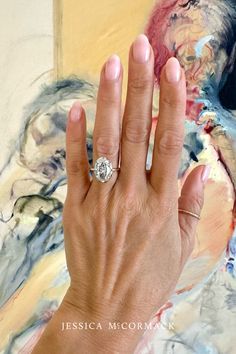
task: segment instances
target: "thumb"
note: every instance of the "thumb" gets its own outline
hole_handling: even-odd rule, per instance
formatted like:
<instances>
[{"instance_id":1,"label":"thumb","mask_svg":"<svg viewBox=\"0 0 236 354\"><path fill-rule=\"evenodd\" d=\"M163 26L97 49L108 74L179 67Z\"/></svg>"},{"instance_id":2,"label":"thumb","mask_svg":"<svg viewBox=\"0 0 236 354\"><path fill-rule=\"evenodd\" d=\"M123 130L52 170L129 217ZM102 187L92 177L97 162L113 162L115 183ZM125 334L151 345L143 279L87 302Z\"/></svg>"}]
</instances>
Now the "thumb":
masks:
<instances>
[{"instance_id":1,"label":"thumb","mask_svg":"<svg viewBox=\"0 0 236 354\"><path fill-rule=\"evenodd\" d=\"M195 216L185 213L184 211L190 212L200 216L204 201L204 188L209 176L211 168L207 165L202 165L197 167L190 173L185 182L182 188L181 195L179 198L179 224L181 232L182 239L186 246L186 242L189 243L190 251L193 249L196 231L197 226L199 221Z\"/></svg>"}]
</instances>

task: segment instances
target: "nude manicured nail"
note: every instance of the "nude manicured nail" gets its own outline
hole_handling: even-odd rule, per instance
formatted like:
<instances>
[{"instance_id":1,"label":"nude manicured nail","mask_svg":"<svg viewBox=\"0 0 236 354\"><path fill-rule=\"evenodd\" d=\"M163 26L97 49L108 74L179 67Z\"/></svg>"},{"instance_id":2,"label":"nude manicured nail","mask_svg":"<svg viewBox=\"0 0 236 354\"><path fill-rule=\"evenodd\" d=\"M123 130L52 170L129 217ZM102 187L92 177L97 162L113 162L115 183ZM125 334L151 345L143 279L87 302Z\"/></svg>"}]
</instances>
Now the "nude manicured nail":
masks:
<instances>
[{"instance_id":1,"label":"nude manicured nail","mask_svg":"<svg viewBox=\"0 0 236 354\"><path fill-rule=\"evenodd\" d=\"M105 67L105 76L107 80L115 80L119 77L120 73L120 68L121 66L120 59L117 54L113 54L107 61Z\"/></svg>"},{"instance_id":2,"label":"nude manicured nail","mask_svg":"<svg viewBox=\"0 0 236 354\"><path fill-rule=\"evenodd\" d=\"M139 63L143 63L147 62L150 56L150 44L148 39L144 34L140 34L136 39L134 42L132 47L133 51L133 56L135 61Z\"/></svg>"},{"instance_id":3,"label":"nude manicured nail","mask_svg":"<svg viewBox=\"0 0 236 354\"><path fill-rule=\"evenodd\" d=\"M203 170L202 173L201 177L203 184L207 184L206 183L209 177L211 170L211 166L207 165L206 165Z\"/></svg>"},{"instance_id":4,"label":"nude manicured nail","mask_svg":"<svg viewBox=\"0 0 236 354\"><path fill-rule=\"evenodd\" d=\"M168 82L172 83L176 83L180 80L181 74L181 67L178 60L174 57L171 57L167 62L165 68L166 77Z\"/></svg>"},{"instance_id":5,"label":"nude manicured nail","mask_svg":"<svg viewBox=\"0 0 236 354\"><path fill-rule=\"evenodd\" d=\"M75 122L79 120L81 116L82 108L81 104L78 102L76 102L72 107L70 113L70 118L72 122Z\"/></svg>"}]
</instances>

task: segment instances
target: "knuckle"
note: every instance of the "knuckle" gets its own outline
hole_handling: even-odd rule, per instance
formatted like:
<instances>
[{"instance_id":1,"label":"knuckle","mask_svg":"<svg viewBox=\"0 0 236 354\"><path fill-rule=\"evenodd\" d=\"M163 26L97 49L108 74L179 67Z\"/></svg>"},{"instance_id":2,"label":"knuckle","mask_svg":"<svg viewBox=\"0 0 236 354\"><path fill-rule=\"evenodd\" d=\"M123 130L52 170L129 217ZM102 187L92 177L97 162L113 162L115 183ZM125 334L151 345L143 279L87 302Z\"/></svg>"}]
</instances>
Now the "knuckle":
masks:
<instances>
[{"instance_id":1,"label":"knuckle","mask_svg":"<svg viewBox=\"0 0 236 354\"><path fill-rule=\"evenodd\" d=\"M97 138L95 138L95 145L97 152L97 153L102 155L104 154L110 157L116 156L118 154L119 146L118 138L114 138L110 135L111 136L100 136Z\"/></svg>"},{"instance_id":2,"label":"knuckle","mask_svg":"<svg viewBox=\"0 0 236 354\"><path fill-rule=\"evenodd\" d=\"M160 200L159 209L159 214L162 215L164 219L168 219L169 218L173 215L174 211L177 210L177 203L174 202L174 200L168 199L165 197Z\"/></svg>"},{"instance_id":3,"label":"knuckle","mask_svg":"<svg viewBox=\"0 0 236 354\"><path fill-rule=\"evenodd\" d=\"M98 220L99 219L103 219L106 214L106 201L101 198L98 198L99 209L97 204L92 204L90 205L88 213L90 217L94 224L96 224Z\"/></svg>"},{"instance_id":4,"label":"knuckle","mask_svg":"<svg viewBox=\"0 0 236 354\"><path fill-rule=\"evenodd\" d=\"M73 157L71 158L66 160L66 165L67 173L70 175L77 175L83 173L83 172L85 168L85 163L84 163L77 158L73 158Z\"/></svg>"},{"instance_id":5,"label":"knuckle","mask_svg":"<svg viewBox=\"0 0 236 354\"><path fill-rule=\"evenodd\" d=\"M145 207L146 214L147 214L150 220L157 220L157 216L159 215L159 201L157 197L152 195L147 199Z\"/></svg>"},{"instance_id":6,"label":"knuckle","mask_svg":"<svg viewBox=\"0 0 236 354\"><path fill-rule=\"evenodd\" d=\"M140 143L145 142L148 140L149 136L149 127L147 126L147 122L141 119L136 119L128 118L125 127L125 136L128 141L134 143Z\"/></svg>"},{"instance_id":7,"label":"knuckle","mask_svg":"<svg viewBox=\"0 0 236 354\"><path fill-rule=\"evenodd\" d=\"M145 90L151 87L151 79L147 77L143 76L137 76L139 77L135 77L129 80L128 87L128 92L132 94L133 92L136 96L136 94L143 94Z\"/></svg>"},{"instance_id":8,"label":"knuckle","mask_svg":"<svg viewBox=\"0 0 236 354\"><path fill-rule=\"evenodd\" d=\"M120 100L119 95L114 95L107 93L100 93L98 98L100 102L104 107L104 105L106 106L115 105L115 106L120 104Z\"/></svg>"},{"instance_id":9,"label":"knuckle","mask_svg":"<svg viewBox=\"0 0 236 354\"><path fill-rule=\"evenodd\" d=\"M85 144L84 140L81 137L74 134L71 134L68 139L68 143L70 146L70 150L73 151L78 151L78 146L79 148L81 147Z\"/></svg>"},{"instance_id":10,"label":"knuckle","mask_svg":"<svg viewBox=\"0 0 236 354\"><path fill-rule=\"evenodd\" d=\"M141 212L142 208L142 203L133 192L127 191L128 192L124 192L120 197L121 211L126 215L136 215Z\"/></svg>"},{"instance_id":11,"label":"knuckle","mask_svg":"<svg viewBox=\"0 0 236 354\"><path fill-rule=\"evenodd\" d=\"M174 95L169 94L165 94L162 96L161 103L161 104L169 109L176 111L182 111L183 109L183 103L181 98Z\"/></svg>"},{"instance_id":12,"label":"knuckle","mask_svg":"<svg viewBox=\"0 0 236 354\"><path fill-rule=\"evenodd\" d=\"M187 201L188 199L188 203L191 207L189 208L192 210L189 210L198 214L201 210L203 206L204 200L204 195L199 193L196 194L191 196L186 196Z\"/></svg>"},{"instance_id":13,"label":"knuckle","mask_svg":"<svg viewBox=\"0 0 236 354\"><path fill-rule=\"evenodd\" d=\"M177 155L181 153L183 145L183 141L184 137L183 134L178 133L175 131L170 129L166 129L163 133L160 139L158 146L159 153L166 155Z\"/></svg>"}]
</instances>

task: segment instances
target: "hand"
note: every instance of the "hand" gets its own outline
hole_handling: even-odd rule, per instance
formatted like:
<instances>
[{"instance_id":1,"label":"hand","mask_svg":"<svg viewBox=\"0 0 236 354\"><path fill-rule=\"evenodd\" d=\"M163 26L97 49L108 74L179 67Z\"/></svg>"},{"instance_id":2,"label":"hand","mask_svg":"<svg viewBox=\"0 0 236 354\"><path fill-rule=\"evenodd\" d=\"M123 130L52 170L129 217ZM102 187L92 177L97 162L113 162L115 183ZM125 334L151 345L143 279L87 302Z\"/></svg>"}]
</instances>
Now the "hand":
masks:
<instances>
[{"instance_id":1,"label":"hand","mask_svg":"<svg viewBox=\"0 0 236 354\"><path fill-rule=\"evenodd\" d=\"M184 73L176 58L170 58L162 71L160 87L160 110L155 135L155 140L151 170L146 172L146 162L152 119L152 106L154 79L154 57L152 49L145 35L140 35L131 47L129 57L128 87L123 120L121 116L122 67L117 56L112 56L102 69L97 101L97 108L93 139L94 164L98 157L104 156L111 160L114 168L118 166L120 154L120 172L114 172L112 178L106 183L99 182L94 176L90 180L86 146L86 122L85 111L78 102L74 104L69 114L66 137L68 188L63 214L66 258L71 280L71 284L61 306L62 311L69 313L72 321L86 321L115 322L148 321L153 313L166 302L174 290L184 265L194 246L194 238L198 221L196 217L178 212L178 207L200 215L203 204L203 191L209 172L208 167L200 166L193 170L186 180L179 198L178 185L178 173L184 137L184 124L186 104L186 86ZM115 351L128 353L133 351L141 333L113 333L93 331L90 338L95 345L101 345L101 352L108 353Z\"/></svg>"}]
</instances>

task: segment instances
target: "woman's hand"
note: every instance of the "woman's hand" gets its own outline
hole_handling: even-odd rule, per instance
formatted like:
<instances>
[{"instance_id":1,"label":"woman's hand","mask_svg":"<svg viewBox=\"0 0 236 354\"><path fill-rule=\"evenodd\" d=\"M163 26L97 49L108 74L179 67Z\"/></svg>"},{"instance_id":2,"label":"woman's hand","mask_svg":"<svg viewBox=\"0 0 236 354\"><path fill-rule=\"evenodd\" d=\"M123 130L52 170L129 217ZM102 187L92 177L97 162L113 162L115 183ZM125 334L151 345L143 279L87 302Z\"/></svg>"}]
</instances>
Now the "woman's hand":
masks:
<instances>
[{"instance_id":1,"label":"woman's hand","mask_svg":"<svg viewBox=\"0 0 236 354\"><path fill-rule=\"evenodd\" d=\"M178 211L179 207L199 215L203 204L203 189L209 173L208 167L199 166L189 175L182 189L180 198L178 192L178 173L184 136L184 126L186 98L186 86L184 73L176 58L170 58L162 72L160 87L160 110L155 135L155 140L151 170L146 172L146 163L152 119L152 108L154 77L154 57L152 49L145 35L139 35L130 50L127 97L123 117L121 117L121 102L122 68L118 56L112 56L102 68L97 103L97 108L93 139L93 163L101 156L107 157L117 167L120 159L120 172L113 172L112 178L106 183L99 182L95 177L89 178L89 166L86 148L86 119L84 111L78 101L72 108L69 114L66 138L68 189L63 215L66 257L71 280L71 284L58 311L64 314L69 314L70 321L101 322L106 329L108 322L141 322L148 321L153 313L166 302L174 290L184 265L194 246L194 238L198 221L195 217ZM97 331L85 334L97 348L96 353L132 352L141 334L140 331Z\"/></svg>"}]
</instances>

